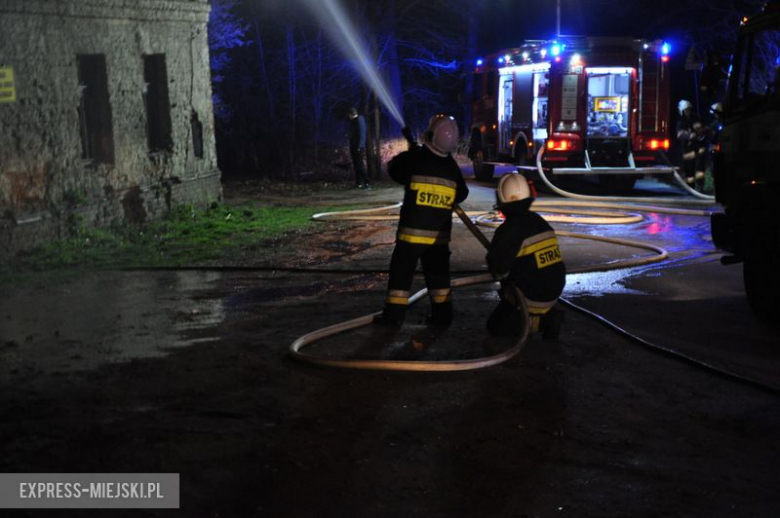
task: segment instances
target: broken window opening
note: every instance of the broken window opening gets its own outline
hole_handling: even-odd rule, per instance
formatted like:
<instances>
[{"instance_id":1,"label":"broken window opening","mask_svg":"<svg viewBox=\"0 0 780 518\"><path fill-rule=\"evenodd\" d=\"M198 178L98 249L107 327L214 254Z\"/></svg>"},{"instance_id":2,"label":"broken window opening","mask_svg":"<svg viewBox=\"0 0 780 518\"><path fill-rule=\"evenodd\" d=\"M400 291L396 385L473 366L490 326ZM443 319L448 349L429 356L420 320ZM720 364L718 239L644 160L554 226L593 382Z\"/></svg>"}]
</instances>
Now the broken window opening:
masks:
<instances>
[{"instance_id":1,"label":"broken window opening","mask_svg":"<svg viewBox=\"0 0 780 518\"><path fill-rule=\"evenodd\" d=\"M111 108L108 90L106 61L104 54L77 55L79 105L78 109L83 159L106 163L114 163L114 149Z\"/></svg>"},{"instance_id":2,"label":"broken window opening","mask_svg":"<svg viewBox=\"0 0 780 518\"><path fill-rule=\"evenodd\" d=\"M191 126L193 146L193 151L196 158L203 159L203 126L197 114L194 110L191 113Z\"/></svg>"},{"instance_id":3,"label":"broken window opening","mask_svg":"<svg viewBox=\"0 0 780 518\"><path fill-rule=\"evenodd\" d=\"M147 132L149 152L171 152L173 147L169 97L165 54L144 55L144 78L145 84L144 97L147 119Z\"/></svg>"}]
</instances>

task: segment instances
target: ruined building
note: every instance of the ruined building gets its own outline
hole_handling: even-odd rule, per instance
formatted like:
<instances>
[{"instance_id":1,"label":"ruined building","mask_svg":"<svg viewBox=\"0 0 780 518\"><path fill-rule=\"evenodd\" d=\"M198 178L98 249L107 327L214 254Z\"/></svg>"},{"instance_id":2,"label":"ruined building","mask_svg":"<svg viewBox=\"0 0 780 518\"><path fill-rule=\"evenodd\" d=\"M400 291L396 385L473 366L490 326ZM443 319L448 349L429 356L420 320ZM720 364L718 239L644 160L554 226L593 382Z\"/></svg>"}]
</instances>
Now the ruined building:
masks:
<instances>
[{"instance_id":1,"label":"ruined building","mask_svg":"<svg viewBox=\"0 0 780 518\"><path fill-rule=\"evenodd\" d=\"M0 0L0 257L67 234L75 226L107 226L115 222L141 222L159 217L176 204L204 205L220 198L220 178L215 149L207 34L209 0Z\"/></svg>"}]
</instances>

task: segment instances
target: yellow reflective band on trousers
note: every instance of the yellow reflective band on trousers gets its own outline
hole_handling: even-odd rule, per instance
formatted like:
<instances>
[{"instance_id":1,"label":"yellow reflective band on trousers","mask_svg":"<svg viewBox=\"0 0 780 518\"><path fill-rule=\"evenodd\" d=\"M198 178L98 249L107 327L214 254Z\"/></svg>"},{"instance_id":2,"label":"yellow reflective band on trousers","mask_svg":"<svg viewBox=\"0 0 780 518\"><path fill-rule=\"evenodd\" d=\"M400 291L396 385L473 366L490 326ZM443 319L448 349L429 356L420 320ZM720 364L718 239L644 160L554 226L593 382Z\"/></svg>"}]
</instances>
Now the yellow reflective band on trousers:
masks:
<instances>
[{"instance_id":1,"label":"yellow reflective band on trousers","mask_svg":"<svg viewBox=\"0 0 780 518\"><path fill-rule=\"evenodd\" d=\"M386 299L386 304L408 305L411 292L402 290L389 290Z\"/></svg>"},{"instance_id":2,"label":"yellow reflective band on trousers","mask_svg":"<svg viewBox=\"0 0 780 518\"><path fill-rule=\"evenodd\" d=\"M529 319L529 323L530 327L529 332L534 333L540 332L539 331L541 321L540 316L531 316Z\"/></svg>"},{"instance_id":3,"label":"yellow reflective band on trousers","mask_svg":"<svg viewBox=\"0 0 780 518\"><path fill-rule=\"evenodd\" d=\"M524 247L518 252L517 257L521 257L534 254L536 262L537 268L543 268L561 262L562 258L556 237L552 237Z\"/></svg>"},{"instance_id":4,"label":"yellow reflective band on trousers","mask_svg":"<svg viewBox=\"0 0 780 518\"><path fill-rule=\"evenodd\" d=\"M530 315L542 315L550 311L555 304L556 304L557 300L549 301L536 301L525 298L528 309Z\"/></svg>"},{"instance_id":5,"label":"yellow reflective band on trousers","mask_svg":"<svg viewBox=\"0 0 780 518\"><path fill-rule=\"evenodd\" d=\"M416 244L432 245L437 244L447 244L450 239L450 234L447 232L432 231L408 228L406 227L399 227L396 238L400 241L404 241L409 243Z\"/></svg>"},{"instance_id":6,"label":"yellow reflective band on trousers","mask_svg":"<svg viewBox=\"0 0 780 518\"><path fill-rule=\"evenodd\" d=\"M433 303L445 303L451 301L451 289L432 289L428 291L429 297Z\"/></svg>"}]
</instances>

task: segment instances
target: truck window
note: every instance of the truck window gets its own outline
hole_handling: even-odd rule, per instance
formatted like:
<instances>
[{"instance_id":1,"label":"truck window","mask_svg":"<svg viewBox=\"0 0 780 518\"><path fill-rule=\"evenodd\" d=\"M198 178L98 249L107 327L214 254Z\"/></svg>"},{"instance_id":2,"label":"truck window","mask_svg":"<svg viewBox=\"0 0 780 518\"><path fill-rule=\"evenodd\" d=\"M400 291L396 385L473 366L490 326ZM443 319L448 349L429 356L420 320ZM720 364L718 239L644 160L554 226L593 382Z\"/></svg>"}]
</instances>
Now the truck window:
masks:
<instances>
[{"instance_id":1,"label":"truck window","mask_svg":"<svg viewBox=\"0 0 780 518\"><path fill-rule=\"evenodd\" d=\"M750 36L739 49L740 55L738 59L740 70L736 71L737 87L736 95L738 100L747 101L760 99L770 95L780 94L780 76L777 71L780 66L780 31L764 31Z\"/></svg>"},{"instance_id":2,"label":"truck window","mask_svg":"<svg viewBox=\"0 0 780 518\"><path fill-rule=\"evenodd\" d=\"M532 113L533 135L533 140L543 140L547 138L548 106L549 72L538 72L533 74L533 102Z\"/></svg>"},{"instance_id":3,"label":"truck window","mask_svg":"<svg viewBox=\"0 0 780 518\"><path fill-rule=\"evenodd\" d=\"M630 76L631 70L627 69L588 69L588 111L587 134L589 138L608 137L617 137L624 138L628 137Z\"/></svg>"}]
</instances>

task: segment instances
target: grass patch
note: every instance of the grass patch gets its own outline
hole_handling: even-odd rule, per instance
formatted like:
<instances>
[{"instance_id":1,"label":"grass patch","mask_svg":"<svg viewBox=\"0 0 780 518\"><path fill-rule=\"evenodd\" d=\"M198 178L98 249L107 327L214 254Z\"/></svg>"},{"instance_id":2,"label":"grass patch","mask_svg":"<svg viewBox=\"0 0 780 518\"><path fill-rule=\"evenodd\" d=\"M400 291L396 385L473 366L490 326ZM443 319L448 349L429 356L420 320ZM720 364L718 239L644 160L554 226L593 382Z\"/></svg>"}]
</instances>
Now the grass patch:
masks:
<instances>
[{"instance_id":1,"label":"grass patch","mask_svg":"<svg viewBox=\"0 0 780 518\"><path fill-rule=\"evenodd\" d=\"M189 206L178 206L164 219L141 226L117 225L108 229L87 229L82 226L74 227L71 237L45 245L17 257L0 270L0 285L19 282L25 283L35 274L44 273L55 278L68 271L141 267L169 267L184 266L217 260L232 252L245 248L253 248L291 232L306 230L317 223L310 221L313 211L311 207L271 206L249 203L237 206L215 205L206 210L196 210ZM345 210L345 207L334 207L316 211Z\"/></svg>"}]
</instances>

